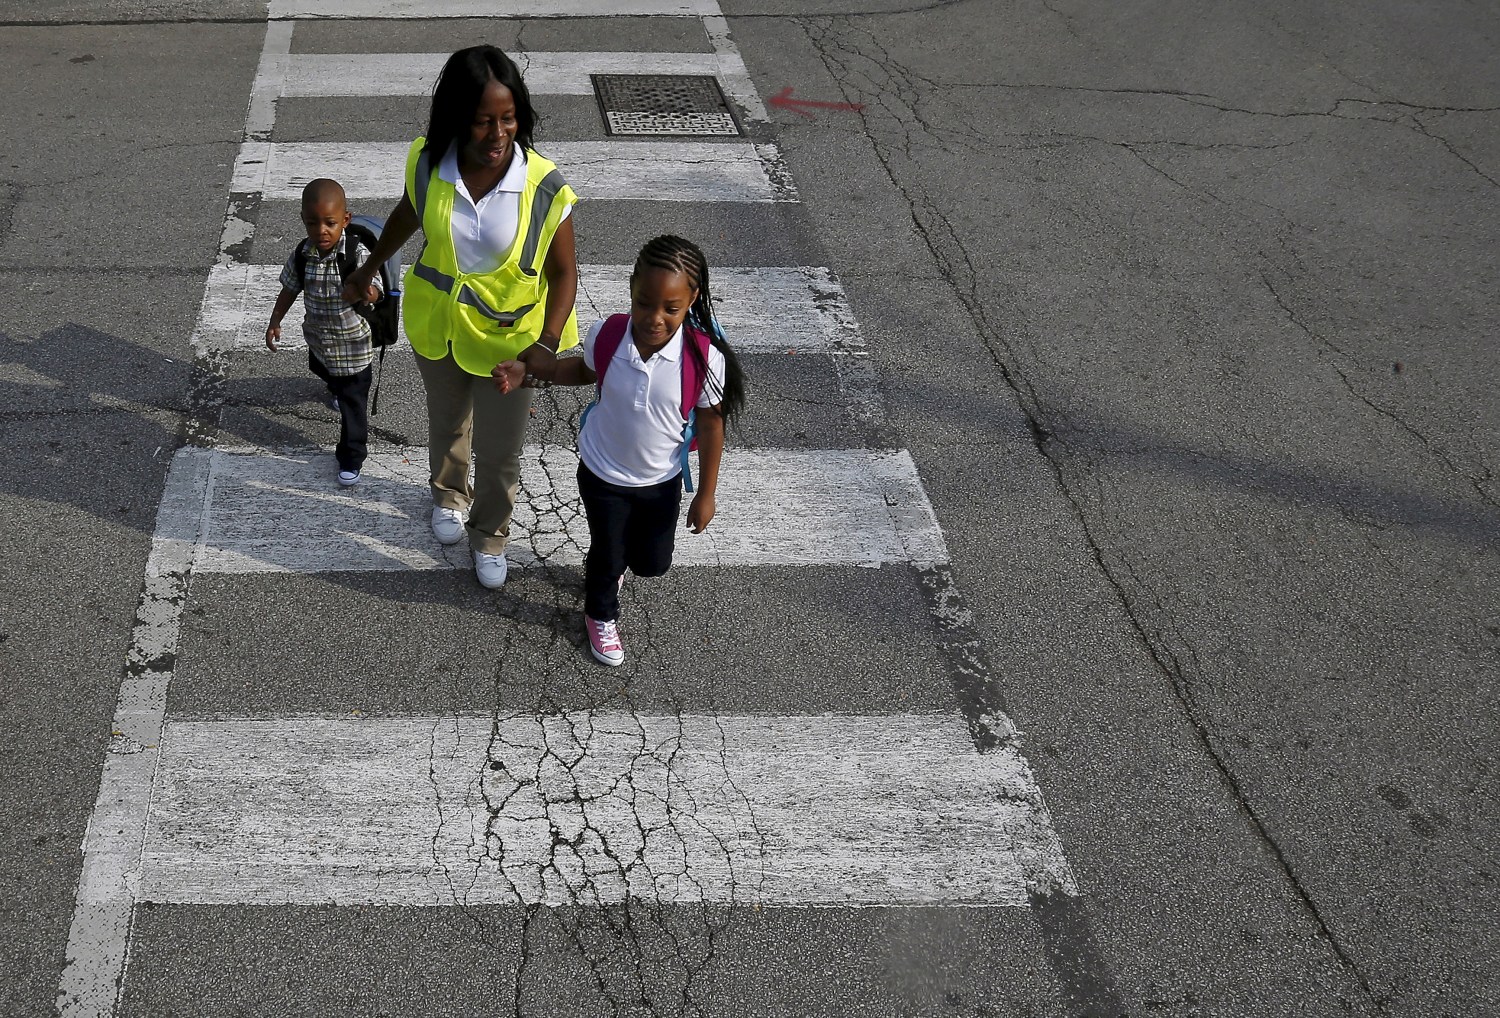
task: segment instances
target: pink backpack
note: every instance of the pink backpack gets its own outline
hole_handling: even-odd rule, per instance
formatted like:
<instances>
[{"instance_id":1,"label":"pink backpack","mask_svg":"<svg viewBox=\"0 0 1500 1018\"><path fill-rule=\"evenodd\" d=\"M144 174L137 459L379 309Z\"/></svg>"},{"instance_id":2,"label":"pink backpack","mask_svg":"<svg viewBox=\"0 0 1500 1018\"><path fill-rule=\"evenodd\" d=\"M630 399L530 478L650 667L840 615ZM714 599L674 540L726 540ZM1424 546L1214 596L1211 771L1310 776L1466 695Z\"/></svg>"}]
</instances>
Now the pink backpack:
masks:
<instances>
[{"instance_id":1,"label":"pink backpack","mask_svg":"<svg viewBox=\"0 0 1500 1018\"><path fill-rule=\"evenodd\" d=\"M697 449L695 430L696 406L707 380L706 366L711 343L708 335L685 322L683 326L684 344L691 342L698 348L701 358L695 358L684 348L681 358L682 385L683 445L681 456L681 466L685 489L690 493L694 490L688 460L689 452ZM629 314L615 314L606 319L595 341L594 354L596 381L596 398L584 411L580 424L581 431L583 421L602 397L605 374L623 340L629 320Z\"/></svg>"}]
</instances>

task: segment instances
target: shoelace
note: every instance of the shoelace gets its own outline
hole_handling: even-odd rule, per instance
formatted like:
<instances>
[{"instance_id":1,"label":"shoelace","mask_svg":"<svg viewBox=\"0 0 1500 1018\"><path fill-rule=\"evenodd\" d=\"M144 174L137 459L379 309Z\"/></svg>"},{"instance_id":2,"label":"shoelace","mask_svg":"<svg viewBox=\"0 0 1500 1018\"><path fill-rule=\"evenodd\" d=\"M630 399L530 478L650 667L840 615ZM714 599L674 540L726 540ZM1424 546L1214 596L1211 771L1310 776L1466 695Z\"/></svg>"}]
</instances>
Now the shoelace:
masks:
<instances>
[{"instance_id":1,"label":"shoelace","mask_svg":"<svg viewBox=\"0 0 1500 1018\"><path fill-rule=\"evenodd\" d=\"M594 624L597 628L598 639L601 650L607 651L611 650L622 649L622 645L619 639L616 622L595 622Z\"/></svg>"}]
</instances>

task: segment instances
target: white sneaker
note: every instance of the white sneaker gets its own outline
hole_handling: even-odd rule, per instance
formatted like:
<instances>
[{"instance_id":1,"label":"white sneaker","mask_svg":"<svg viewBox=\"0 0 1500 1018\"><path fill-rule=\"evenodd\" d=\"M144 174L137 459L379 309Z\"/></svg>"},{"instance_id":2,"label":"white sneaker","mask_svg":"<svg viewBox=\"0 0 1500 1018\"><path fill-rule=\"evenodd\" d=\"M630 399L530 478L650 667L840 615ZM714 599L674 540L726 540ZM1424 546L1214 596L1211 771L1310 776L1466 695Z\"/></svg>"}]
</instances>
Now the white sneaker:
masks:
<instances>
[{"instance_id":1,"label":"white sneaker","mask_svg":"<svg viewBox=\"0 0 1500 1018\"><path fill-rule=\"evenodd\" d=\"M340 470L337 476L338 485L345 487L349 487L357 484L360 480L361 474L359 470Z\"/></svg>"},{"instance_id":2,"label":"white sneaker","mask_svg":"<svg viewBox=\"0 0 1500 1018\"><path fill-rule=\"evenodd\" d=\"M600 662L609 666L617 666L623 662L624 652L616 621L597 621L585 615L585 626L592 654Z\"/></svg>"},{"instance_id":3,"label":"white sneaker","mask_svg":"<svg viewBox=\"0 0 1500 1018\"><path fill-rule=\"evenodd\" d=\"M464 533L464 516L459 510L438 506L433 509L431 519L431 528L434 536L442 545L451 545L459 541Z\"/></svg>"},{"instance_id":4,"label":"white sneaker","mask_svg":"<svg viewBox=\"0 0 1500 1018\"><path fill-rule=\"evenodd\" d=\"M506 579L508 571L508 564L503 552L499 554L490 554L475 552L473 556L476 575L480 585L490 589L496 589L502 586Z\"/></svg>"}]
</instances>

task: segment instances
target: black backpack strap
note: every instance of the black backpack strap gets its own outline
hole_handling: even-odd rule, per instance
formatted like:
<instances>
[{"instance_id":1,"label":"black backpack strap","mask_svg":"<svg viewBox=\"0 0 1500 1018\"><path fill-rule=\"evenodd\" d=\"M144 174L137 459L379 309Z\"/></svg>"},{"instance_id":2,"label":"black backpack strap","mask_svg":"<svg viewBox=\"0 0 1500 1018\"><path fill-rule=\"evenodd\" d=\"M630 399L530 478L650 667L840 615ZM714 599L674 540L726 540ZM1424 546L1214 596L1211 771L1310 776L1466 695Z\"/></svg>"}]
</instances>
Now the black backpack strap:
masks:
<instances>
[{"instance_id":1,"label":"black backpack strap","mask_svg":"<svg viewBox=\"0 0 1500 1018\"><path fill-rule=\"evenodd\" d=\"M306 248L307 240L305 239L298 243L294 253L294 268L300 287L306 287L306 271L307 261Z\"/></svg>"},{"instance_id":2,"label":"black backpack strap","mask_svg":"<svg viewBox=\"0 0 1500 1018\"><path fill-rule=\"evenodd\" d=\"M368 411L371 417L378 413L378 399L381 379L383 375L383 365L387 346L377 346L378 356L378 363Z\"/></svg>"},{"instance_id":3,"label":"black backpack strap","mask_svg":"<svg viewBox=\"0 0 1500 1018\"><path fill-rule=\"evenodd\" d=\"M339 271L341 281L347 281L348 277L357 269L357 249L359 245L359 239L353 236L346 230L344 238L344 252L339 261Z\"/></svg>"}]
</instances>

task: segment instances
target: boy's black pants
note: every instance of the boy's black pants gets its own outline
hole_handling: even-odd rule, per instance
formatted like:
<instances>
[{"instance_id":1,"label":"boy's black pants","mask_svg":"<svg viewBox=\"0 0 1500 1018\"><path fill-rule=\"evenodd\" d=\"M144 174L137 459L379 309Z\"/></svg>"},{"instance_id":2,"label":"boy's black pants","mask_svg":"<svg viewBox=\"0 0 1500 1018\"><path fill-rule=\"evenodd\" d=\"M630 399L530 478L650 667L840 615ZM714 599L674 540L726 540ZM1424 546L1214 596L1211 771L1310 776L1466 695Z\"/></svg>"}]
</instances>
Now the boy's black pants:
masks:
<instances>
[{"instance_id":1,"label":"boy's black pants","mask_svg":"<svg viewBox=\"0 0 1500 1018\"><path fill-rule=\"evenodd\" d=\"M590 532L590 545L585 561L585 614L596 621L615 621L619 616L618 582L627 567L638 576L660 576L670 568L679 516L682 487L681 474L659 484L642 487L622 486L603 481L580 461L577 478Z\"/></svg>"},{"instance_id":2,"label":"boy's black pants","mask_svg":"<svg viewBox=\"0 0 1500 1018\"><path fill-rule=\"evenodd\" d=\"M330 394L338 399L341 419L341 435L335 451L340 470L360 471L367 454L368 430L368 403L373 373L371 365L354 374L342 376L332 374L310 349L308 357L310 370L324 381Z\"/></svg>"}]
</instances>

